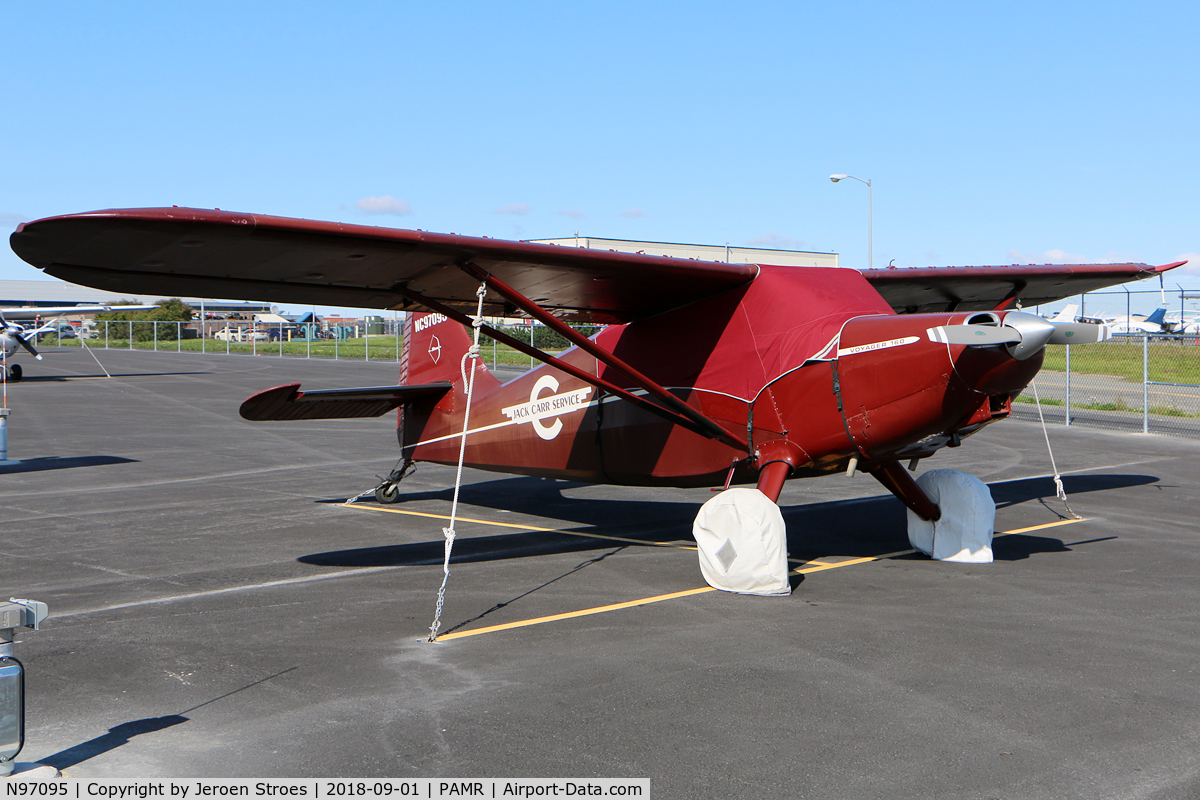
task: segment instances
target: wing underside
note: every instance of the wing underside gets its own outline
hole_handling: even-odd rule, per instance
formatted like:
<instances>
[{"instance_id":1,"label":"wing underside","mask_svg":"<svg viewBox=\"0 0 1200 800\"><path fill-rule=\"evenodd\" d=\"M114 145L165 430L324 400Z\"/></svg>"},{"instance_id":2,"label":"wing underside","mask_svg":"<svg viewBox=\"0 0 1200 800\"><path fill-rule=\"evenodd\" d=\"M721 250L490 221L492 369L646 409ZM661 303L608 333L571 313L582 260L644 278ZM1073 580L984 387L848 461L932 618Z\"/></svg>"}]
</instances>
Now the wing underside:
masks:
<instances>
[{"instance_id":1,"label":"wing underside","mask_svg":"<svg viewBox=\"0 0 1200 800\"><path fill-rule=\"evenodd\" d=\"M395 309L416 307L413 296L429 298L474 314L479 281L462 268L468 264L497 277L563 320L616 324L643 318L749 282L758 272L754 265L706 262L454 235L193 209L168 208L114 210L55 217L24 224L11 236L12 249L28 262L63 280L117 292ZM486 316L515 316L517 311L493 295L485 303Z\"/></svg>"},{"instance_id":2,"label":"wing underside","mask_svg":"<svg viewBox=\"0 0 1200 800\"><path fill-rule=\"evenodd\" d=\"M171 208L109 210L47 218L21 225L11 237L12 249L26 261L63 280L120 293L218 298L403 310L419 308L428 299L464 313L475 313L479 274L491 275L560 320L596 323L625 323L643 319L749 283L759 273L756 264L733 264L407 230L175 207ZM1019 300L1026 308L1160 273L1173 267L1129 263L984 267L942 267L863 270L863 275L898 313L994 309ZM484 301L485 316L521 316L521 309L490 291Z\"/></svg>"},{"instance_id":3,"label":"wing underside","mask_svg":"<svg viewBox=\"0 0 1200 800\"><path fill-rule=\"evenodd\" d=\"M1104 264L1062 264L967 267L936 267L863 270L864 276L897 313L927 313L980 310L995 310L1005 303L1019 301L1027 308L1048 303L1130 281L1154 276L1187 262L1178 262L1157 267L1138 263Z\"/></svg>"}]
</instances>

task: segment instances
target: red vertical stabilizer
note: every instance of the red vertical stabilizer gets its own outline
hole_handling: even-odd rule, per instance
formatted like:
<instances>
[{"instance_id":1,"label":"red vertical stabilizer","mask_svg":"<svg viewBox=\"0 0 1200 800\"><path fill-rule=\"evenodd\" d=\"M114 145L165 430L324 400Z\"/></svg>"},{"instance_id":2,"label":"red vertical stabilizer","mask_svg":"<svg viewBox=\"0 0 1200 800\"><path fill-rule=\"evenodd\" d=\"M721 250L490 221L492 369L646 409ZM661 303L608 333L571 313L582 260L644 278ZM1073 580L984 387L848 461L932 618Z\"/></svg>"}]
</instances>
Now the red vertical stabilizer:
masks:
<instances>
[{"instance_id":1,"label":"red vertical stabilizer","mask_svg":"<svg viewBox=\"0 0 1200 800\"><path fill-rule=\"evenodd\" d=\"M405 323L399 383L403 385L424 384L447 380L455 385L455 390L464 390L461 360L473 343L472 335L466 327L438 313L413 312ZM499 381L492 375L481 359L475 359L475 390L479 390L499 385Z\"/></svg>"}]
</instances>

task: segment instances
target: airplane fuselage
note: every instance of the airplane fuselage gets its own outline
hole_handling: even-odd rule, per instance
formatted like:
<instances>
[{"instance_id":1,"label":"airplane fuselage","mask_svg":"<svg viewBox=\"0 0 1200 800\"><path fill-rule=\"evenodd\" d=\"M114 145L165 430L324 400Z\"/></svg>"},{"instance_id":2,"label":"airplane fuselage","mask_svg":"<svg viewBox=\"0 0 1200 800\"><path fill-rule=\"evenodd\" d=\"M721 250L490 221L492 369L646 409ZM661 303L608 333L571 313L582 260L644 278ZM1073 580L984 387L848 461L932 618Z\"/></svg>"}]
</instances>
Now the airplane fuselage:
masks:
<instances>
[{"instance_id":1,"label":"airplane fuselage","mask_svg":"<svg viewBox=\"0 0 1200 800\"><path fill-rule=\"evenodd\" d=\"M870 463L925 457L1009 413L1011 398L1025 387L1041 365L1041 354L1019 362L1002 347L970 348L933 341L927 329L965 322L979 313L896 315L854 270L829 270L814 292L812 272L767 267L752 285L643 322L607 327L594 340L649 375L702 414L749 441L749 453L683 428L548 365L502 385L478 362L464 459L467 465L486 470L604 483L673 486L721 486L734 466L733 483L754 483L767 460L786 461L794 478L842 470L851 457ZM457 464L467 395L459 376L454 389L434 404L414 404L403 412L399 433L404 455L419 461ZM419 316L410 333L408 382L431 361L446 379L454 380L467 335L460 324ZM560 358L627 389L635 384L575 347Z\"/></svg>"}]
</instances>

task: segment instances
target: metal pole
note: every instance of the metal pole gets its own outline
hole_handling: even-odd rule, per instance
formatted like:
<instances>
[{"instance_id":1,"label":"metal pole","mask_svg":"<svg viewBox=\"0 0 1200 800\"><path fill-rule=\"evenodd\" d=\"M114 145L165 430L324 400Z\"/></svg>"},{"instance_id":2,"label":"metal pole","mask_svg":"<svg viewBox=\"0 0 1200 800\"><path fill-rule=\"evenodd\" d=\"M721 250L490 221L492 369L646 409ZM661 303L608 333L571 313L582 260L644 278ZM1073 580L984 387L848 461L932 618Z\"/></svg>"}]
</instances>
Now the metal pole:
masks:
<instances>
[{"instance_id":1,"label":"metal pole","mask_svg":"<svg viewBox=\"0 0 1200 800\"><path fill-rule=\"evenodd\" d=\"M181 352L182 332L182 321L177 321L177 352Z\"/></svg>"},{"instance_id":2,"label":"metal pole","mask_svg":"<svg viewBox=\"0 0 1200 800\"><path fill-rule=\"evenodd\" d=\"M873 269L873 195L872 182L868 178L867 183L868 187L869 203L868 228L868 267Z\"/></svg>"},{"instance_id":3,"label":"metal pole","mask_svg":"<svg viewBox=\"0 0 1200 800\"><path fill-rule=\"evenodd\" d=\"M1149 383L1148 356L1148 347L1150 336L1147 334L1143 336L1143 434L1149 434L1148 403L1148 387Z\"/></svg>"},{"instance_id":4,"label":"metal pole","mask_svg":"<svg viewBox=\"0 0 1200 800\"><path fill-rule=\"evenodd\" d=\"M158 321L152 321L153 327L153 331L154 351L157 352L158 348Z\"/></svg>"},{"instance_id":5,"label":"metal pole","mask_svg":"<svg viewBox=\"0 0 1200 800\"><path fill-rule=\"evenodd\" d=\"M109 349L109 320L105 320L105 350Z\"/></svg>"},{"instance_id":6,"label":"metal pole","mask_svg":"<svg viewBox=\"0 0 1200 800\"><path fill-rule=\"evenodd\" d=\"M133 342L132 323L131 319L128 323L128 349L133 350Z\"/></svg>"},{"instance_id":7,"label":"metal pole","mask_svg":"<svg viewBox=\"0 0 1200 800\"><path fill-rule=\"evenodd\" d=\"M369 327L364 323L364 361L369 361Z\"/></svg>"},{"instance_id":8,"label":"metal pole","mask_svg":"<svg viewBox=\"0 0 1200 800\"><path fill-rule=\"evenodd\" d=\"M398 363L400 359L400 327L398 319L398 312L393 309L393 323L395 339L395 348L396 362Z\"/></svg>"},{"instance_id":9,"label":"metal pole","mask_svg":"<svg viewBox=\"0 0 1200 800\"><path fill-rule=\"evenodd\" d=\"M1071 423L1070 415L1071 401L1071 345L1065 345L1065 365L1066 369L1065 378L1065 425L1069 426Z\"/></svg>"},{"instance_id":10,"label":"metal pole","mask_svg":"<svg viewBox=\"0 0 1200 800\"><path fill-rule=\"evenodd\" d=\"M8 419L11 410L5 407L0 409L0 463L8 462L8 441L7 437L8 431Z\"/></svg>"}]
</instances>

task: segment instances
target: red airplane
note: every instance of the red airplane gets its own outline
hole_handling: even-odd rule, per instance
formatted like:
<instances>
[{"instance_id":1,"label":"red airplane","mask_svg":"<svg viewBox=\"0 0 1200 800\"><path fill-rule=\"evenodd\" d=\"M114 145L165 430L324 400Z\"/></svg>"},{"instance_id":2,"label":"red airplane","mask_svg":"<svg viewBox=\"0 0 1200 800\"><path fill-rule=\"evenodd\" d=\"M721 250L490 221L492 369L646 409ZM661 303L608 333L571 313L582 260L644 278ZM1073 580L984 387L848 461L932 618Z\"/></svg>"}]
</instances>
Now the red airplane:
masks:
<instances>
[{"instance_id":1,"label":"red airplane","mask_svg":"<svg viewBox=\"0 0 1200 800\"><path fill-rule=\"evenodd\" d=\"M870 474L924 520L937 519L939 510L901 463L928 457L1011 413L1011 403L1040 369L1045 344L1098 341L1107 336L1102 326L1049 321L1017 310L1167 271L1179 265L1107 264L857 270L722 263L208 210L173 208L96 211L22 223L10 244L25 261L60 279L117 292L213 297L412 311L405 324L399 386L304 392L297 383L270 389L245 400L240 413L250 421L369 417L399 409L397 433L404 463L376 493L384 503L398 500L397 484L412 461L458 464L467 405L462 360L473 342L467 328L480 309L489 317L528 316L557 331L575 346L557 357L482 324L482 332L544 363L523 376L503 384L478 360L466 360L475 377L464 463L479 469L597 483L689 487L753 484L775 502L785 480L856 469ZM567 321L608 325L590 339L578 334Z\"/></svg>"}]
</instances>

